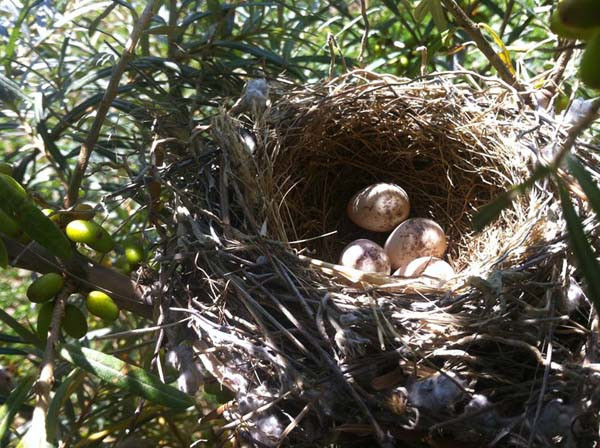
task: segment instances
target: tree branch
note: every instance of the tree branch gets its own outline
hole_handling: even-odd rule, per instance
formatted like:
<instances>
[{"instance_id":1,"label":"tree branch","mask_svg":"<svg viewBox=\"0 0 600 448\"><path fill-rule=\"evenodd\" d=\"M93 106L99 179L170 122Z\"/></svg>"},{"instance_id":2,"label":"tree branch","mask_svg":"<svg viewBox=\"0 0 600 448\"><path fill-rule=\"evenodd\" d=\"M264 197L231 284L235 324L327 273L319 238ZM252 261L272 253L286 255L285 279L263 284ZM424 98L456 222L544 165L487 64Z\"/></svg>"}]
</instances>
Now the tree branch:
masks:
<instances>
[{"instance_id":1,"label":"tree branch","mask_svg":"<svg viewBox=\"0 0 600 448\"><path fill-rule=\"evenodd\" d=\"M36 405L33 412L31 426L24 439L27 441L26 446L30 446L41 447L46 445L47 434L46 427L46 419L47 413L50 403L50 392L54 383L54 369L55 345L59 339L61 323L64 313L65 306L67 298L74 292L75 288L68 282L66 286L57 297L54 305L50 327L50 333L47 340L43 358L39 377L34 387L37 398Z\"/></svg>"},{"instance_id":2,"label":"tree branch","mask_svg":"<svg viewBox=\"0 0 600 448\"><path fill-rule=\"evenodd\" d=\"M524 91L525 87L517 80L486 39L475 22L471 20L455 0L442 0L447 9L455 19L459 26L465 29L465 30L473 40L492 65L497 71L500 78L520 92Z\"/></svg>"},{"instance_id":3,"label":"tree branch","mask_svg":"<svg viewBox=\"0 0 600 448\"><path fill-rule=\"evenodd\" d=\"M23 245L11 239L4 237L3 240L6 245L11 265L24 269L44 274L49 272L66 273L76 286L78 291L89 291L93 289L104 291L112 297L119 307L143 317L152 318L153 307L144 299L147 288L134 282L128 277L114 270L95 263L78 253L66 265L62 265L46 250L35 242L28 245Z\"/></svg>"},{"instance_id":4,"label":"tree branch","mask_svg":"<svg viewBox=\"0 0 600 448\"><path fill-rule=\"evenodd\" d=\"M113 101L116 96L121 78L130 60L133 56L136 45L147 26L154 13L154 6L158 0L149 0L139 20L134 26L124 51L114 70L106 90L97 110L95 118L84 142L81 147L77 164L71 178L68 190L65 206L69 207L73 205L77 202L79 189L88 165L89 160L99 136L104 120Z\"/></svg>"}]
</instances>

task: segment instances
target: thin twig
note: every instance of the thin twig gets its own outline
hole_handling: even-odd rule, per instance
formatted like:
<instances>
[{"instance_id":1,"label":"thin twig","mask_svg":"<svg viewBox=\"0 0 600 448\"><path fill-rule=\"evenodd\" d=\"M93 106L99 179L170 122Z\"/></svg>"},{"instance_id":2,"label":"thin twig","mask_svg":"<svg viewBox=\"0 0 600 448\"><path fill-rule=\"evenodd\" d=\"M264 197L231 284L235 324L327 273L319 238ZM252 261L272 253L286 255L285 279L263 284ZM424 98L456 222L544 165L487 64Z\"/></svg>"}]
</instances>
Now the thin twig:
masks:
<instances>
[{"instance_id":1,"label":"thin twig","mask_svg":"<svg viewBox=\"0 0 600 448\"><path fill-rule=\"evenodd\" d=\"M508 0L507 4L502 23L500 27L499 33L498 33L500 37L503 37L507 26L510 22L510 16L511 16L514 5L514 0Z\"/></svg>"},{"instance_id":2,"label":"thin twig","mask_svg":"<svg viewBox=\"0 0 600 448\"><path fill-rule=\"evenodd\" d=\"M55 347L59 337L62 318L63 318L66 301L69 296L75 289L72 284L68 284L57 297L54 305L50 327L50 332L47 339L39 377L34 387L35 392L37 396L37 401L33 413L32 421L30 429L25 436L26 446L37 447L46 446L46 418L50 402L50 394L54 381L54 369Z\"/></svg>"},{"instance_id":3,"label":"thin twig","mask_svg":"<svg viewBox=\"0 0 600 448\"><path fill-rule=\"evenodd\" d=\"M468 33L471 38L497 71L499 77L519 91L526 90L524 86L518 81L488 42L481 32L477 24L471 20L455 0L443 0L444 5L454 17L459 25Z\"/></svg>"},{"instance_id":4,"label":"thin twig","mask_svg":"<svg viewBox=\"0 0 600 448\"><path fill-rule=\"evenodd\" d=\"M549 96L554 96L557 89L560 84L567 66L574 52L574 48L569 48L562 52L556 61L551 77L548 80L546 84L546 88L550 91L551 95Z\"/></svg>"},{"instance_id":5,"label":"thin twig","mask_svg":"<svg viewBox=\"0 0 600 448\"><path fill-rule=\"evenodd\" d=\"M360 0L360 4L361 14L363 19L364 25L364 29L363 34L361 39L361 43L360 50L358 58L358 62L362 65L365 50L368 44L368 36L370 29L367 12L367 8L366 4L367 0Z\"/></svg>"},{"instance_id":6,"label":"thin twig","mask_svg":"<svg viewBox=\"0 0 600 448\"><path fill-rule=\"evenodd\" d=\"M120 81L125 70L134 53L137 44L143 32L146 28L152 17L157 0L149 0L140 18L133 28L125 49L119 61L115 67L107 88L96 112L95 118L84 142L81 147L77 164L71 178L65 205L67 207L74 205L77 201L79 190L92 153L99 136L104 120L112 103L116 96Z\"/></svg>"}]
</instances>

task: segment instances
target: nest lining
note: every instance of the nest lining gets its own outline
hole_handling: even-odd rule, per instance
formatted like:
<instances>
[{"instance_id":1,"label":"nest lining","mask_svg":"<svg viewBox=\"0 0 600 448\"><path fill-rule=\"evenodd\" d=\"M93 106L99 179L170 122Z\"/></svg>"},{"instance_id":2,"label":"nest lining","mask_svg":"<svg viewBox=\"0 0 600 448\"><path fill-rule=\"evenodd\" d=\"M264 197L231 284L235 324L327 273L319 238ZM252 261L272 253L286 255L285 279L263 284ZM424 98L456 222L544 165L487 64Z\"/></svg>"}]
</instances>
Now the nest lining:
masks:
<instances>
[{"instance_id":1,"label":"nest lining","mask_svg":"<svg viewBox=\"0 0 600 448\"><path fill-rule=\"evenodd\" d=\"M577 284L568 261L560 223L546 213L552 193L540 187L518 200L485 233L473 235L469 223L475 209L527 175L522 148L544 146L557 134L521 111L513 93L492 82L477 90L449 77L417 82L354 73L326 84L284 92L269 111L239 122L224 112L213 124L213 135L219 151L207 150L182 172L173 169L171 180L180 193L171 206L179 235L166 250L166 267L172 275L167 290L168 306L182 311L169 313L172 319L192 315L190 327L170 336L171 345L191 340L206 375L213 377L236 394L230 417L236 436L258 446L322 446L337 438L341 446L364 446L368 438L384 446L432 446L441 441L482 446L495 440L497 446L527 446L530 436L534 446L542 446L556 435L574 446L589 446L589 423L597 422L593 396L599 382L592 370L581 365L590 336L593 315L585 297L567 311L561 307L569 287ZM411 216L433 217L451 237L450 259L463 274L460 281L441 289L391 290L364 283L358 288L295 255L303 251L323 260L336 262L340 248L360 233L343 217L347 200L359 188L383 180L401 184L413 202ZM576 434L564 425L538 423L556 410L587 424ZM441 383L443 399L430 399ZM548 340L553 342L552 363L548 363ZM255 137L252 146L244 140L249 132ZM317 238L335 229L336 235Z\"/></svg>"}]
</instances>

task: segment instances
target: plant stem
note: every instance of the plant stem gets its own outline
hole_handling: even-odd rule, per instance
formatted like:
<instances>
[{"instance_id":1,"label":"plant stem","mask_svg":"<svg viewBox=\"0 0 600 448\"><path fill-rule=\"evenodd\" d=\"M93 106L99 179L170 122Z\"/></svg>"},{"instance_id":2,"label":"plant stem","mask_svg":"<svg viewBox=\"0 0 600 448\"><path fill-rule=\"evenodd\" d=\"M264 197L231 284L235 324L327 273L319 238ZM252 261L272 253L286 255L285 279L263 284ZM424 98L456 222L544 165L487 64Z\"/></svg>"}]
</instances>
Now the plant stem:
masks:
<instances>
[{"instance_id":1,"label":"plant stem","mask_svg":"<svg viewBox=\"0 0 600 448\"><path fill-rule=\"evenodd\" d=\"M116 96L120 81L125 70L134 53L135 48L143 32L146 28L153 15L155 5L158 0L149 0L144 10L137 23L135 24L125 48L114 70L106 90L96 112L95 118L84 142L81 147L77 164L71 178L68 190L65 206L70 207L77 202L79 190L92 153L99 136L104 120L112 103Z\"/></svg>"},{"instance_id":2,"label":"plant stem","mask_svg":"<svg viewBox=\"0 0 600 448\"><path fill-rule=\"evenodd\" d=\"M466 31L489 61L497 71L500 78L504 81L512 86L517 90L523 92L525 88L515 77L486 39L475 22L468 17L461 7L457 4L455 0L442 0L447 9L452 15L458 24Z\"/></svg>"},{"instance_id":3,"label":"plant stem","mask_svg":"<svg viewBox=\"0 0 600 448\"><path fill-rule=\"evenodd\" d=\"M50 326L50 333L47 340L38 380L34 386L37 397L36 405L34 409L31 426L28 432L24 437L26 441L26 446L37 447L42 447L46 445L46 419L47 413L50 403L50 392L54 383L54 369L55 347L60 334L60 327L64 312L66 300L75 289L72 285L68 284L56 298Z\"/></svg>"}]
</instances>

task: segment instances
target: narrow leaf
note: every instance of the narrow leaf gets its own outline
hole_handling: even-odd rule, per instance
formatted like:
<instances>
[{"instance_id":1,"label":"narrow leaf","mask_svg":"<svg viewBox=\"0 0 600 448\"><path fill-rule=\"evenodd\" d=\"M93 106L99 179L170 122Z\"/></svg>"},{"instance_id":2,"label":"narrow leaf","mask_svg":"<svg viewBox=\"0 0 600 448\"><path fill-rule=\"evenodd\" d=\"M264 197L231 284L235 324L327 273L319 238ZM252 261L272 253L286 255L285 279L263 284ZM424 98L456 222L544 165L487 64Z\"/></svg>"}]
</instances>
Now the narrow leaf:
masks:
<instances>
[{"instance_id":1,"label":"narrow leaf","mask_svg":"<svg viewBox=\"0 0 600 448\"><path fill-rule=\"evenodd\" d=\"M588 296L593 303L597 311L600 311L600 267L593 250L589 242L586 237L583 225L572 204L568 193L559 179L558 184L562 208L566 222L572 249L582 273L587 282Z\"/></svg>"},{"instance_id":2,"label":"narrow leaf","mask_svg":"<svg viewBox=\"0 0 600 448\"><path fill-rule=\"evenodd\" d=\"M430 0L421 0L414 10L414 16L415 18L418 22L422 22L429 11L430 9Z\"/></svg>"},{"instance_id":3,"label":"narrow leaf","mask_svg":"<svg viewBox=\"0 0 600 448\"><path fill-rule=\"evenodd\" d=\"M439 32L445 31L448 27L448 23L446 18L445 13L440 0L430 0L430 11L435 25Z\"/></svg>"},{"instance_id":4,"label":"narrow leaf","mask_svg":"<svg viewBox=\"0 0 600 448\"><path fill-rule=\"evenodd\" d=\"M117 5L117 2L114 2L114 3L110 5L97 17L92 21L88 28L88 36L92 36L96 31L101 21L108 16Z\"/></svg>"},{"instance_id":5,"label":"narrow leaf","mask_svg":"<svg viewBox=\"0 0 600 448\"><path fill-rule=\"evenodd\" d=\"M79 369L74 369L65 379L56 390L49 407L46 418L47 440L51 443L56 443L56 434L58 423L58 419L62 408L65 402L68 398L82 383L87 373Z\"/></svg>"},{"instance_id":6,"label":"narrow leaf","mask_svg":"<svg viewBox=\"0 0 600 448\"><path fill-rule=\"evenodd\" d=\"M158 377L136 366L127 363L115 357L94 350L73 345L63 345L60 351L60 355L69 362L95 375L102 380L115 386L141 396L153 402L177 409L184 409L194 405L195 401L192 397L171 386L162 383Z\"/></svg>"},{"instance_id":7,"label":"narrow leaf","mask_svg":"<svg viewBox=\"0 0 600 448\"><path fill-rule=\"evenodd\" d=\"M36 346L39 348L43 349L44 346L40 339L32 332L25 327L8 314L4 310L0 309L0 320L13 329L23 340Z\"/></svg>"},{"instance_id":8,"label":"narrow leaf","mask_svg":"<svg viewBox=\"0 0 600 448\"><path fill-rule=\"evenodd\" d=\"M148 34L161 35L168 35L175 38L181 34L186 30L179 26L160 25L148 29L144 32Z\"/></svg>"},{"instance_id":9,"label":"narrow leaf","mask_svg":"<svg viewBox=\"0 0 600 448\"><path fill-rule=\"evenodd\" d=\"M509 52L500 36L496 33L492 27L485 23L479 23L478 26L486 30L490 35L497 46L499 47L500 51L498 55L513 75L516 73L511 61Z\"/></svg>"},{"instance_id":10,"label":"narrow leaf","mask_svg":"<svg viewBox=\"0 0 600 448\"><path fill-rule=\"evenodd\" d=\"M19 384L12 392L4 404L0 408L0 445L8 432L14 417L21 407L29 394L32 386L35 380L35 376L33 376L23 378Z\"/></svg>"}]
</instances>

